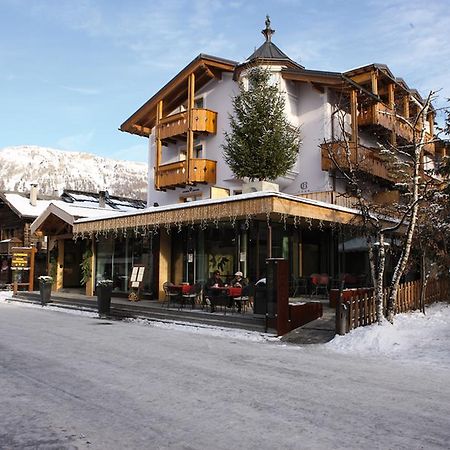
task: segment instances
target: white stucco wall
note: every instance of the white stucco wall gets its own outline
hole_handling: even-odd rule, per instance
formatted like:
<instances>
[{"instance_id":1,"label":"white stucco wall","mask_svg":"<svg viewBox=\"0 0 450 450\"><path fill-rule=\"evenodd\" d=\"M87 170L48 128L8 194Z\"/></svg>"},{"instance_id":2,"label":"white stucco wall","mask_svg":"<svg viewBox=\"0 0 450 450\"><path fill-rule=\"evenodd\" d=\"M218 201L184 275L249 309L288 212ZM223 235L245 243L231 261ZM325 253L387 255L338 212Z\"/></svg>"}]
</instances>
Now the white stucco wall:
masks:
<instances>
[{"instance_id":1,"label":"white stucco wall","mask_svg":"<svg viewBox=\"0 0 450 450\"><path fill-rule=\"evenodd\" d=\"M294 180L281 191L292 194L322 191L326 191L331 189L328 172L321 171L321 154L320 145L325 138L329 138L331 131L331 107L328 101L327 90L323 93L313 87L312 85L304 83L297 83L298 109L298 119L301 127L302 143L296 168L298 174Z\"/></svg>"},{"instance_id":2,"label":"white stucco wall","mask_svg":"<svg viewBox=\"0 0 450 450\"><path fill-rule=\"evenodd\" d=\"M203 107L217 112L217 134L204 136L199 139L203 145L203 158L217 161L217 174L216 187L229 188L232 194L235 189L240 189L240 183L233 179L233 174L223 159L221 144L224 139L224 131L229 131L229 122L228 117L232 110L232 99L238 90L238 85L232 78L232 74L224 73L221 80L213 80L196 93L196 98L203 97L204 101ZM162 205L178 203L181 195L187 192L189 188L163 191L156 191L154 187L154 170L156 154L155 149L154 129L149 140L149 182L147 203L151 206L155 202ZM179 160L179 148L186 144L179 144L163 147L162 163L167 163ZM190 189L197 193L202 192L202 199L209 198L210 194L210 186L198 185Z\"/></svg>"},{"instance_id":3,"label":"white stucco wall","mask_svg":"<svg viewBox=\"0 0 450 450\"><path fill-rule=\"evenodd\" d=\"M287 175L276 180L280 187L280 191L293 194L331 190L331 183L328 173L321 170L321 153L319 145L326 139L331 138L331 118L332 108L328 98L327 89L323 93L306 83L286 82L277 72L275 78L278 77L280 88L286 95L286 112L289 120L293 125L301 127L302 137L302 144L297 162ZM217 177L216 186L230 190L230 193L241 190L242 182L235 179L230 169L223 159L223 152L221 146L224 141L224 132L229 130L229 115L232 111L232 99L239 91L237 82L233 80L231 74L224 73L221 80L213 80L196 93L196 98L202 96L204 100L204 107L217 112L217 134L201 138L203 145L203 158L217 161ZM179 188L163 192L154 190L155 141L153 129L149 141L149 174L148 203L151 207L155 201L160 205L178 203L181 195L188 190ZM163 147L162 163L167 163L179 159L179 151L173 146ZM211 186L199 185L192 188L197 192L202 192L202 199L209 198ZM280 67L270 69L280 71Z\"/></svg>"}]
</instances>

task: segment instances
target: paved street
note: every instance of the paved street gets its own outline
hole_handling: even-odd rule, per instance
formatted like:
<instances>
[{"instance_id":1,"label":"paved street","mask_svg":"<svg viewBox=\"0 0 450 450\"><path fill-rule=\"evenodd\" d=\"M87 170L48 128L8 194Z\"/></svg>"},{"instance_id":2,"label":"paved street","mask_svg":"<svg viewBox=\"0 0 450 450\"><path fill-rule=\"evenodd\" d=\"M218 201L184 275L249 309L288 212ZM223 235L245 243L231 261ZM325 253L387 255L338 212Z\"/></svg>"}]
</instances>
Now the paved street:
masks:
<instances>
[{"instance_id":1,"label":"paved street","mask_svg":"<svg viewBox=\"0 0 450 450\"><path fill-rule=\"evenodd\" d=\"M200 330L101 320L89 316L0 302L0 449L7 449L259 449L442 449L450 447L450 378L447 370L418 364L335 354L321 346L298 347L260 338L256 335L231 332L208 333Z\"/></svg>"}]
</instances>

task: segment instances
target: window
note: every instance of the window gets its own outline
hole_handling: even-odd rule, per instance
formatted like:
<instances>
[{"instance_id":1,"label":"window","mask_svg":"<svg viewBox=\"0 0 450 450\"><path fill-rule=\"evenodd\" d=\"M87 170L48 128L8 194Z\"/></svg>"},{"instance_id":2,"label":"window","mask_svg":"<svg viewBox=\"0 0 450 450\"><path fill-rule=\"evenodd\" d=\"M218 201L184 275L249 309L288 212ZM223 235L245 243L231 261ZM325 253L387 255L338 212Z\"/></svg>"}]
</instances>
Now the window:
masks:
<instances>
[{"instance_id":1,"label":"window","mask_svg":"<svg viewBox=\"0 0 450 450\"><path fill-rule=\"evenodd\" d=\"M201 144L197 144L199 145L195 145L194 150L194 158L198 159L202 158L203 152L203 145Z\"/></svg>"},{"instance_id":2,"label":"window","mask_svg":"<svg viewBox=\"0 0 450 450\"><path fill-rule=\"evenodd\" d=\"M202 97L200 97L194 100L194 108L203 109L204 107L204 98Z\"/></svg>"}]
</instances>

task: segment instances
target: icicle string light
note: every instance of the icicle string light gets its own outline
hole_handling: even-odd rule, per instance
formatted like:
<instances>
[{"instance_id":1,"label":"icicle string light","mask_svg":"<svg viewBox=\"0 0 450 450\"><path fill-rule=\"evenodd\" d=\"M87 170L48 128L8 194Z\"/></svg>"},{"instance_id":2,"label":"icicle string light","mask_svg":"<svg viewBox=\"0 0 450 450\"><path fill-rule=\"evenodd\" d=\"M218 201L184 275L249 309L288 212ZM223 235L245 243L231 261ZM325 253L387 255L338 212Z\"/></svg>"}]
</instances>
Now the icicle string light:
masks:
<instances>
[{"instance_id":1,"label":"icicle string light","mask_svg":"<svg viewBox=\"0 0 450 450\"><path fill-rule=\"evenodd\" d=\"M74 223L74 239L85 238L97 232L101 236L107 236L109 232L114 239L120 236L135 235L157 234L161 226L169 233L173 226L179 233L185 225L194 228L199 227L204 230L211 224L215 229L219 227L220 222L229 222L234 229L238 220L243 220L246 228L250 226L250 221L265 215L268 226L274 219L274 213L280 215L280 221L286 230L288 224L292 223L296 229L303 223L311 230L314 222L322 230L326 224L333 226L340 221L349 223L355 216L349 213L335 212L328 209L325 216L323 207L305 205L300 202L291 201L270 197L261 197L251 199L185 207L175 207L164 210L154 211L99 220Z\"/></svg>"}]
</instances>

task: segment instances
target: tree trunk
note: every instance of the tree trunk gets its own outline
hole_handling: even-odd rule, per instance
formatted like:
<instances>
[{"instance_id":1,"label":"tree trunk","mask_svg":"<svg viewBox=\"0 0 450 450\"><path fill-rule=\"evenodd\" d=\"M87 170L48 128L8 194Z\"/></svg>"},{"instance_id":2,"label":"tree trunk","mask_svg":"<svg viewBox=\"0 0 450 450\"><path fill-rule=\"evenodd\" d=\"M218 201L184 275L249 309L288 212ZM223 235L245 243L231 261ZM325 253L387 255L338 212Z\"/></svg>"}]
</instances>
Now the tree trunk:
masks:
<instances>
[{"instance_id":1,"label":"tree trunk","mask_svg":"<svg viewBox=\"0 0 450 450\"><path fill-rule=\"evenodd\" d=\"M371 273L374 287L374 296L376 308L376 313L377 323L381 325L383 321L383 296L384 286L383 282L385 265L385 256L384 239L384 235L380 233L378 236L378 241L379 245L377 259L375 257L372 246L369 246L369 260L371 269Z\"/></svg>"}]
</instances>

